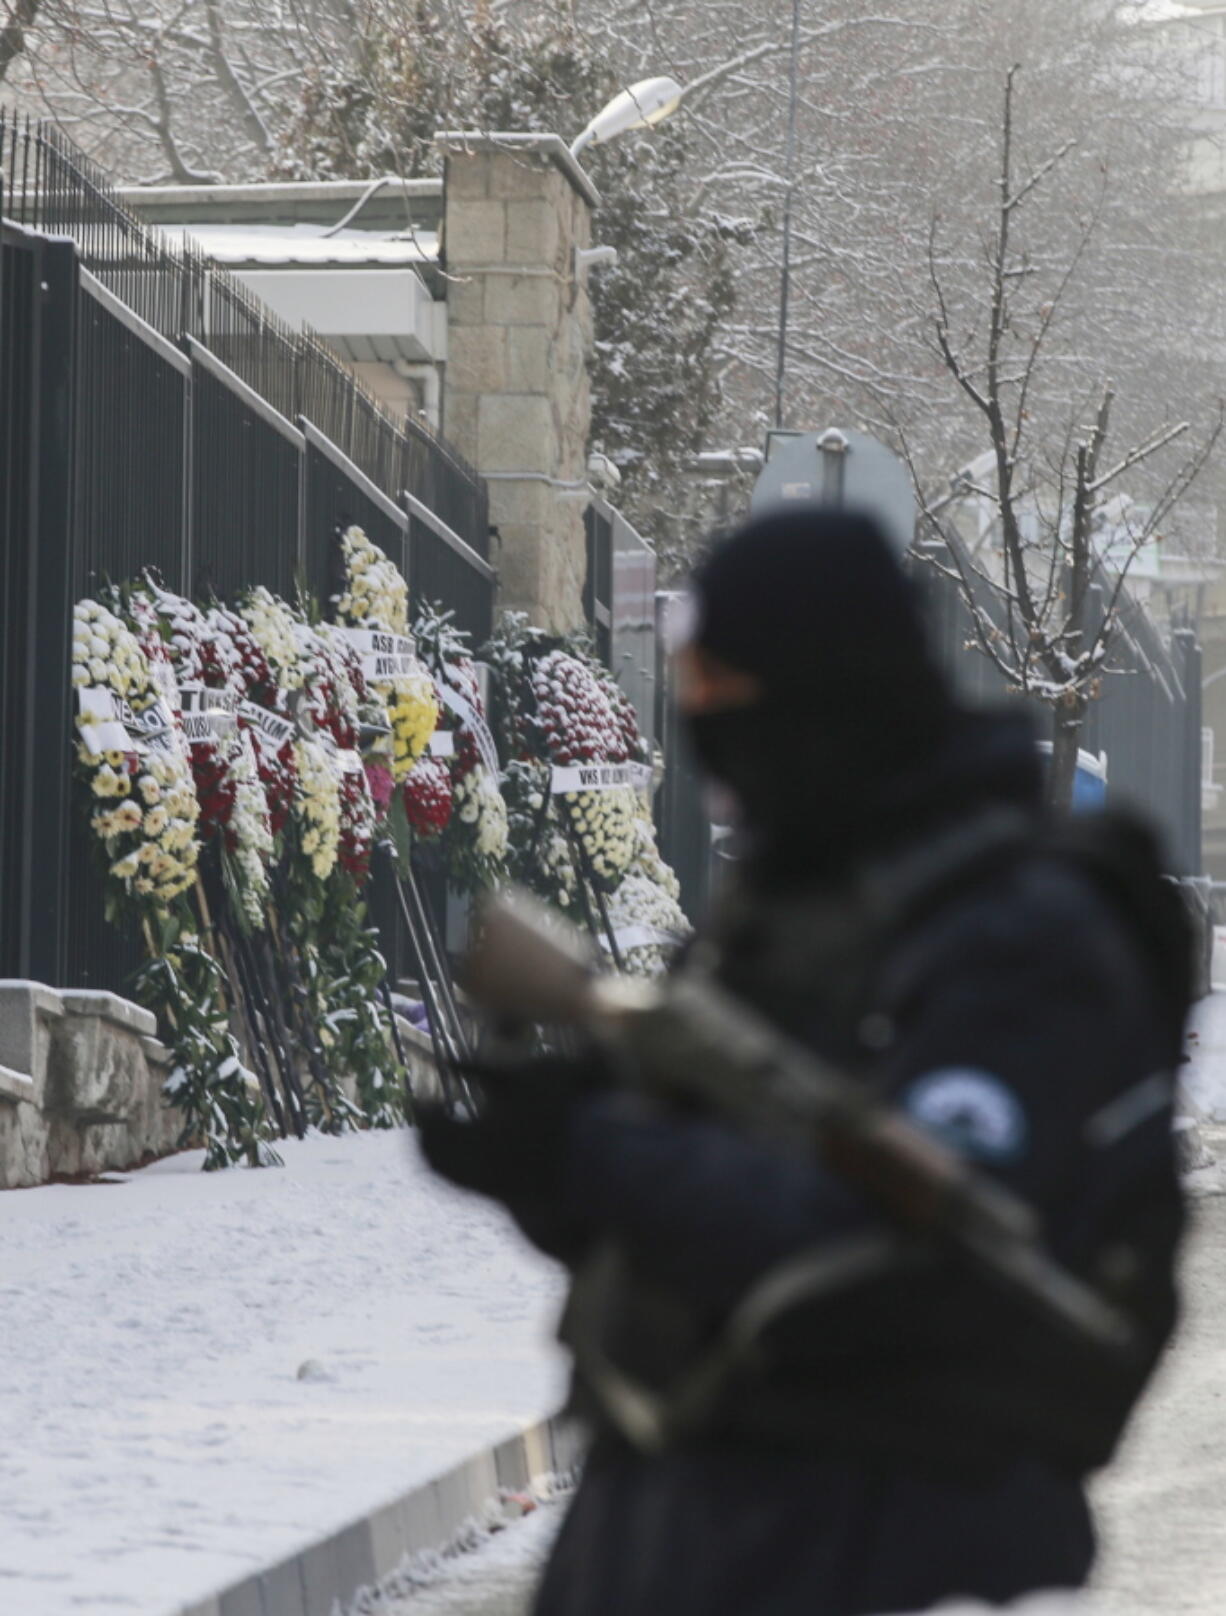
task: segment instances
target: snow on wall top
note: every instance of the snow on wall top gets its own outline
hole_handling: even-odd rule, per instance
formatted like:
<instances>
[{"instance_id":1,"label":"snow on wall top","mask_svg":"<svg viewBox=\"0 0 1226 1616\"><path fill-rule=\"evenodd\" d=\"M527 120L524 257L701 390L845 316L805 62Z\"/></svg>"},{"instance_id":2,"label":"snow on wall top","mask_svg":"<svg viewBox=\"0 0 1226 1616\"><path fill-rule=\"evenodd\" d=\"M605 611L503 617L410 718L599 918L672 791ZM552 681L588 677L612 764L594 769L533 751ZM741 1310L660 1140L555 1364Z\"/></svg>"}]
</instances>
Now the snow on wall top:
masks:
<instances>
[{"instance_id":1,"label":"snow on wall top","mask_svg":"<svg viewBox=\"0 0 1226 1616\"><path fill-rule=\"evenodd\" d=\"M176 239L185 234L210 258L221 264L266 264L320 266L353 265L413 266L435 262L438 256L438 233L429 231L374 232L362 229L347 229L328 235L324 226L301 223L284 225L208 224L190 223L163 228L164 233Z\"/></svg>"}]
</instances>

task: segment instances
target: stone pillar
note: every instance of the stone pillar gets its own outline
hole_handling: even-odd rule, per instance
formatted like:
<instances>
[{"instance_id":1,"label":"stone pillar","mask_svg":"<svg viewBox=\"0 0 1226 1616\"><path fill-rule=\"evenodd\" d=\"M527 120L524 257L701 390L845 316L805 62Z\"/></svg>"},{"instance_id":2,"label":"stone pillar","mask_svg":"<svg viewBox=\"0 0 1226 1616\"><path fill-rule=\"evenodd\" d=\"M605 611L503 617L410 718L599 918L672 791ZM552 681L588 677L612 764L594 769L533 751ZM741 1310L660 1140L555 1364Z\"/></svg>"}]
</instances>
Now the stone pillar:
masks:
<instances>
[{"instance_id":1,"label":"stone pillar","mask_svg":"<svg viewBox=\"0 0 1226 1616\"><path fill-rule=\"evenodd\" d=\"M600 196L558 136L447 133L438 137L446 156L442 257L447 275L448 349L442 430L490 481L490 522L500 530L500 605L526 610L539 626L563 632L582 625L586 559L583 519L590 406L588 367L592 350L592 319L584 269L576 269L576 251L591 244L591 212Z\"/></svg>"}]
</instances>

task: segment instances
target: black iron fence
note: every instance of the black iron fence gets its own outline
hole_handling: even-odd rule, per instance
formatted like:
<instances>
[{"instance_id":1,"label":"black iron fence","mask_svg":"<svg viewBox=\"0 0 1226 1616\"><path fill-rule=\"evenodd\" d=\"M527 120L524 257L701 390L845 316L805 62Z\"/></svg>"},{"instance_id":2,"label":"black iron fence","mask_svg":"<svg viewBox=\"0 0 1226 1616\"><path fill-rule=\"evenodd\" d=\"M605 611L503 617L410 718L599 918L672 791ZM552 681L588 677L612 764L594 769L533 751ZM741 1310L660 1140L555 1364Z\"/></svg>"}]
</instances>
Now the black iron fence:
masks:
<instances>
[{"instance_id":1,"label":"black iron fence","mask_svg":"<svg viewBox=\"0 0 1226 1616\"><path fill-rule=\"evenodd\" d=\"M21 766L29 751L32 632L29 610L33 595L34 551L27 537L33 530L37 481L35 457L38 434L39 325L36 319L42 253L37 244L0 224L0 680L0 960L12 960L26 925L25 836L30 814L29 790Z\"/></svg>"},{"instance_id":2,"label":"black iron fence","mask_svg":"<svg viewBox=\"0 0 1226 1616\"><path fill-rule=\"evenodd\" d=\"M304 558L307 584L323 603L338 595L343 582L340 551L334 536L358 525L390 557L407 577L409 567L407 511L362 474L308 419L300 422L305 442L304 491L305 511Z\"/></svg>"},{"instance_id":3,"label":"black iron fence","mask_svg":"<svg viewBox=\"0 0 1226 1616\"><path fill-rule=\"evenodd\" d=\"M593 638L596 656L607 665L611 663L613 595L613 525L609 517L591 503L584 512L586 564L583 598L584 614Z\"/></svg>"},{"instance_id":4,"label":"black iron fence","mask_svg":"<svg viewBox=\"0 0 1226 1616\"><path fill-rule=\"evenodd\" d=\"M68 986L122 987L136 959L136 941L120 939L102 915L102 890L71 792L69 647L73 601L153 565L178 592L227 594L260 582L289 595L300 580L326 602L335 591L336 534L354 522L406 568L415 597L440 600L479 639L491 627L495 579L489 556L485 487L440 438L392 423L318 343L280 327L222 274L186 255L162 251L52 132L7 127L0 118L0 170L6 178L5 201L27 228L4 225L0 248L0 900L0 976L26 976ZM387 938L395 969L409 968L413 953L395 925Z\"/></svg>"},{"instance_id":5,"label":"black iron fence","mask_svg":"<svg viewBox=\"0 0 1226 1616\"><path fill-rule=\"evenodd\" d=\"M0 114L0 176L7 218L45 234L72 237L84 268L150 329L173 342L193 337L287 421L307 419L378 487L396 496L407 489L484 558L489 558L488 495L485 484L451 445L415 420L395 420L314 332L291 329L227 271L144 223L121 202L104 174L51 125Z\"/></svg>"}]
</instances>

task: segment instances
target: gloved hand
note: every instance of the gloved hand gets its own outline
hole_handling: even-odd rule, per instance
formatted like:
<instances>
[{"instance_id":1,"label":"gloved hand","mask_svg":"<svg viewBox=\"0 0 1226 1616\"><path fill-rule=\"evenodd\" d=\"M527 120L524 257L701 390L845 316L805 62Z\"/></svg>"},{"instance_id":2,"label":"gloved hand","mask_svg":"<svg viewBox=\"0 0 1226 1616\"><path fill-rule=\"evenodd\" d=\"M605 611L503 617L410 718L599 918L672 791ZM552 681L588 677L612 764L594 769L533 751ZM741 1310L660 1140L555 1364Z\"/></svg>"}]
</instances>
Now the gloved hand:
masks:
<instances>
[{"instance_id":1,"label":"gloved hand","mask_svg":"<svg viewBox=\"0 0 1226 1616\"><path fill-rule=\"evenodd\" d=\"M590 1088L599 1058L550 1055L516 1063L478 1066L467 1074L478 1095L479 1113L474 1120L460 1120L443 1104L419 1105L416 1112L421 1148L433 1169L456 1184L512 1205L548 1203L560 1195L566 1150L566 1134L572 1106L578 1095Z\"/></svg>"}]
</instances>

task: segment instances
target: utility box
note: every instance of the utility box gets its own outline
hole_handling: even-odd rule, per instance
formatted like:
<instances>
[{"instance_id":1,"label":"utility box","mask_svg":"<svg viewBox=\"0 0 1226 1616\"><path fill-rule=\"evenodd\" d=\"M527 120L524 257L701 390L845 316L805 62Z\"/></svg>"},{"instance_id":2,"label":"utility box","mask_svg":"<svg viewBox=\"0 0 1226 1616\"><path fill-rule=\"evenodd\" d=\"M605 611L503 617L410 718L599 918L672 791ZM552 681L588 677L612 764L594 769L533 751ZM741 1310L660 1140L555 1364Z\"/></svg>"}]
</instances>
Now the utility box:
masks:
<instances>
[{"instance_id":1,"label":"utility box","mask_svg":"<svg viewBox=\"0 0 1226 1616\"><path fill-rule=\"evenodd\" d=\"M859 431L830 428L821 432L807 433L774 431L767 435L766 464L756 482L749 509L757 517L771 510L802 504L835 505L874 516L899 554L906 553L914 536L918 508L910 475L900 458L875 438Z\"/></svg>"}]
</instances>

